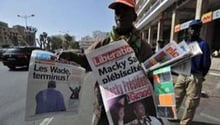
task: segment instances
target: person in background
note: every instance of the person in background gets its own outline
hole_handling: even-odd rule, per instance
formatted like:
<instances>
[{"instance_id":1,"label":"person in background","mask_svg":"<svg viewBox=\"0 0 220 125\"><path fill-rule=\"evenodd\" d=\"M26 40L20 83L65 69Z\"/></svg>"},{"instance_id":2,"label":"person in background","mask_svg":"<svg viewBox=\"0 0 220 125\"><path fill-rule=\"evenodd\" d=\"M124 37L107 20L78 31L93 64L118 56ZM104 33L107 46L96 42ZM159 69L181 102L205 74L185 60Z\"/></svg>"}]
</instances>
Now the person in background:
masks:
<instances>
[{"instance_id":1,"label":"person in background","mask_svg":"<svg viewBox=\"0 0 220 125\"><path fill-rule=\"evenodd\" d=\"M178 76L174 86L175 90L176 98L176 105L177 111L178 111L185 96L186 96L185 106L184 111L182 117L180 121L180 125L190 125L193 119L195 113L200 101L202 87L202 83L205 77L209 70L211 63L210 53L210 49L208 43L200 38L200 31L202 26L202 22L199 20L194 20L190 23L188 31L188 35L189 41L188 39L187 43L196 41L203 53L202 55L198 55L192 58L191 59L191 74L190 76L186 76L180 75Z\"/></svg>"},{"instance_id":2,"label":"person in background","mask_svg":"<svg viewBox=\"0 0 220 125\"><path fill-rule=\"evenodd\" d=\"M59 57L61 58L59 59L65 59L65 56L69 61L73 61L76 62L86 69L87 71L91 71L91 69L85 55L87 53L91 52L90 51L106 45L112 42L120 40L124 40L132 47L134 51L136 56L140 62L144 62L147 59L153 55L152 50L149 44L141 39L140 33L135 27L133 24L136 19L137 19L137 15L135 11L135 0L116 0L116 1L110 4L109 7L110 9L114 10L114 16L116 25L114 26L113 27L109 34L107 38L102 41L97 42L93 44L86 50L85 49L85 54L73 54L75 53L69 52L61 53ZM95 88L96 92L96 101L94 105L95 107L92 125L98 124L99 125L109 125L107 117L105 112L103 103L102 99L100 95L100 90L98 86L98 82ZM152 115L156 115L156 112L152 96L151 96L147 98L148 102L148 105L151 110L148 112Z\"/></svg>"},{"instance_id":3,"label":"person in background","mask_svg":"<svg viewBox=\"0 0 220 125\"><path fill-rule=\"evenodd\" d=\"M56 82L54 81L49 81L48 84L48 88L40 91L36 96L36 109L35 113L38 114L44 113L55 112L66 111L65 105L64 103L64 99L62 93L55 89L56 87Z\"/></svg>"}]
</instances>

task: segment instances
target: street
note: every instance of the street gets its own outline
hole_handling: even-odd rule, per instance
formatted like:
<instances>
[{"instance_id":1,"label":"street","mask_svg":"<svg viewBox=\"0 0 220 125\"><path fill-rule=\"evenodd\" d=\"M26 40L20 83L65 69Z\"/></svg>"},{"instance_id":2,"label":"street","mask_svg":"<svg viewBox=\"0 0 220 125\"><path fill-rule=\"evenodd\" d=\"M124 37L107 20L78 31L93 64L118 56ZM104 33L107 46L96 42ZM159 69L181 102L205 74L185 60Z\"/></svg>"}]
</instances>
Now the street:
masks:
<instances>
[{"instance_id":1,"label":"street","mask_svg":"<svg viewBox=\"0 0 220 125\"><path fill-rule=\"evenodd\" d=\"M25 124L24 120L25 106L25 96L26 88L27 80L26 82L27 76L27 72L25 71L12 71L14 72L9 71L7 67L3 66L1 62L0 67L0 75L1 79L0 94L0 112L1 110L0 117L0 124L3 125L23 124Z\"/></svg>"},{"instance_id":2,"label":"street","mask_svg":"<svg viewBox=\"0 0 220 125\"><path fill-rule=\"evenodd\" d=\"M93 81L87 82L88 84L84 84L84 86L88 86L83 88L82 92L81 111L79 116L57 116L45 119L38 120L34 121L30 121L26 122L24 119L25 113L26 89L27 83L27 77L28 73L25 69L21 69L14 71L9 71L7 67L3 66L0 61L0 78L1 82L0 87L0 125L75 125L73 124L82 125L89 125L91 121L92 113L93 107L92 109L93 97L91 96L93 85L92 86ZM220 71L211 69L204 83L203 90L208 93L208 97L201 98L201 102L193 122L193 125L220 125L220 106L219 108L220 100ZM178 123L172 123L165 120L165 125L178 125ZM179 116L181 115L181 111L180 111L178 115ZM182 106L181 110L183 109Z\"/></svg>"},{"instance_id":3,"label":"street","mask_svg":"<svg viewBox=\"0 0 220 125\"><path fill-rule=\"evenodd\" d=\"M206 77L206 79L204 83L203 84L203 91L205 91L207 93L208 97L203 97L201 98L199 107L197 109L196 114L193 121L192 125L220 125L220 113L219 115L220 109L220 105L219 107L220 101L220 71L211 69ZM179 120L175 121L177 122L166 122L167 125L179 125L178 122ZM178 112L178 117L179 119L184 108L184 102L183 102L179 114Z\"/></svg>"}]
</instances>

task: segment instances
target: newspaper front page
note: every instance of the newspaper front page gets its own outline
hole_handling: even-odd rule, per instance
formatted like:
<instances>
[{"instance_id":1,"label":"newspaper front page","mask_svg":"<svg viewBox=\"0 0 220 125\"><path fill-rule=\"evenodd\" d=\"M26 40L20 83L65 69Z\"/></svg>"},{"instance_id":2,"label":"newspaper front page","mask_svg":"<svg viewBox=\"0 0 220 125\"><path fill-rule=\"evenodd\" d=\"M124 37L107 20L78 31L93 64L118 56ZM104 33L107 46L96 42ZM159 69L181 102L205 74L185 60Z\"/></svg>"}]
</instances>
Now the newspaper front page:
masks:
<instances>
[{"instance_id":1,"label":"newspaper front page","mask_svg":"<svg viewBox=\"0 0 220 125\"><path fill-rule=\"evenodd\" d=\"M66 114L77 115L79 111L80 99L81 81L85 73L85 69L81 68L78 66L74 65L70 62L60 62L56 61L56 58L54 54L49 52L38 50L32 51L31 60L29 66L28 79L27 92L26 107L25 120L33 120L48 117L59 114L64 115Z\"/></svg>"},{"instance_id":2,"label":"newspaper front page","mask_svg":"<svg viewBox=\"0 0 220 125\"><path fill-rule=\"evenodd\" d=\"M95 50L91 52L86 55L93 72L97 79L101 92L102 97L109 122L112 125L116 124L121 117L117 114L121 111L124 114L123 123L128 124L136 119L134 111L133 104L138 102L143 104L145 108L151 108L147 98L152 95L152 87L150 82L141 69L141 67L135 55L133 50L125 41L121 40L122 41L116 41Z\"/></svg>"}]
</instances>

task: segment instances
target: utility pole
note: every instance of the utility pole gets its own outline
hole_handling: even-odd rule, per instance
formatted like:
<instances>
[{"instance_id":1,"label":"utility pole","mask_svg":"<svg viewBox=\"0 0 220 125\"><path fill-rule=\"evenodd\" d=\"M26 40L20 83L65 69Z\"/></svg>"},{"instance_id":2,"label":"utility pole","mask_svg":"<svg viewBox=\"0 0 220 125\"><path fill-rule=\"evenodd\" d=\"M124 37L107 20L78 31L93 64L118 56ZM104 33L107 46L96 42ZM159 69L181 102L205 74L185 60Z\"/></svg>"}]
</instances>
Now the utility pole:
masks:
<instances>
[{"instance_id":1,"label":"utility pole","mask_svg":"<svg viewBox=\"0 0 220 125\"><path fill-rule=\"evenodd\" d=\"M17 17L23 18L25 21L25 32L24 36L25 34L25 38L24 38L26 43L24 44L29 45L31 45L34 44L30 41L34 41L35 42L35 34L37 30L37 29L32 27L28 27L27 20L28 19L35 16L34 14L28 15L19 15L18 13ZM37 43L34 43L35 44Z\"/></svg>"},{"instance_id":2,"label":"utility pole","mask_svg":"<svg viewBox=\"0 0 220 125\"><path fill-rule=\"evenodd\" d=\"M18 13L17 17L19 17L25 19L25 26L27 30L27 25L28 27L27 23L27 19L31 17L32 17L36 16L34 14L28 15L19 15Z\"/></svg>"}]
</instances>

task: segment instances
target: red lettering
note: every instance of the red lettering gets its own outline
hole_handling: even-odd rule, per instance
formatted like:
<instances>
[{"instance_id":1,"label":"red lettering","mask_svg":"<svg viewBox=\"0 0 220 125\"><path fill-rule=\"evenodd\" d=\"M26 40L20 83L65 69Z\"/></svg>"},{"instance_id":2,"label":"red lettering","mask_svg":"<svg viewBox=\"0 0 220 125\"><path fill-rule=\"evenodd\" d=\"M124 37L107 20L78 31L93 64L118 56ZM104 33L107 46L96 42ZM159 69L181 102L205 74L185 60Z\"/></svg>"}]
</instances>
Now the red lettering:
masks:
<instances>
[{"instance_id":1,"label":"red lettering","mask_svg":"<svg viewBox=\"0 0 220 125\"><path fill-rule=\"evenodd\" d=\"M133 49L128 45L124 45L126 46L123 46L119 48L117 48L108 52L102 54L92 58L93 62L95 65L96 66L103 64L110 61L114 59L116 59L125 55L129 54L133 52Z\"/></svg>"},{"instance_id":2,"label":"red lettering","mask_svg":"<svg viewBox=\"0 0 220 125\"><path fill-rule=\"evenodd\" d=\"M146 89L136 92L132 92L128 94L129 100L129 102L133 102L140 99L151 95L151 92L149 88L144 88Z\"/></svg>"},{"instance_id":3,"label":"red lettering","mask_svg":"<svg viewBox=\"0 0 220 125\"><path fill-rule=\"evenodd\" d=\"M179 53L175 51L177 50L171 47L170 47L166 49L167 53L168 53L174 57L180 56L179 55Z\"/></svg>"}]
</instances>

